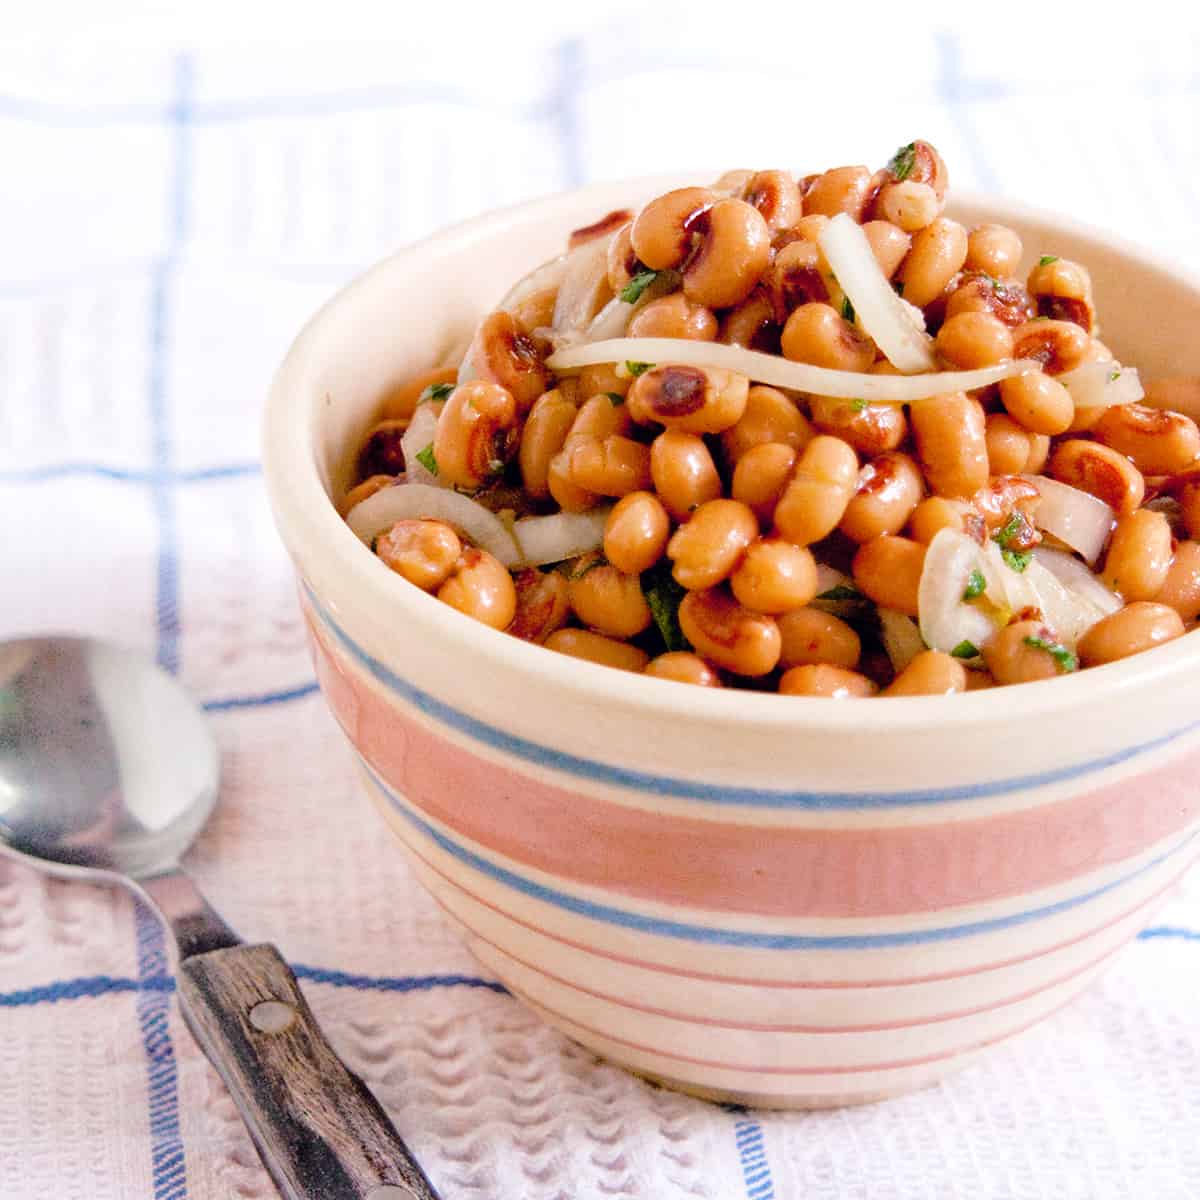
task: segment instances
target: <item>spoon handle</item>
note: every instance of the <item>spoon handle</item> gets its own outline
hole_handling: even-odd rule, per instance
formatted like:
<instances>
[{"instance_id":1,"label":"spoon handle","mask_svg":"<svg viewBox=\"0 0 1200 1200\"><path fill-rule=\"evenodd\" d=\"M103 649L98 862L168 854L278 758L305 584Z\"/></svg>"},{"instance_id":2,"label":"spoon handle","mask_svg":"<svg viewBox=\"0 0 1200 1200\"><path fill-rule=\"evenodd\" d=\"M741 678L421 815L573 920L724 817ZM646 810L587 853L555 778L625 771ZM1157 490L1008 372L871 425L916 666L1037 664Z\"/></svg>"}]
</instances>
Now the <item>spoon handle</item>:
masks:
<instances>
[{"instance_id":1,"label":"spoon handle","mask_svg":"<svg viewBox=\"0 0 1200 1200\"><path fill-rule=\"evenodd\" d=\"M438 1200L437 1194L373 1095L359 1077L349 1071L328 1043L299 988L296 978L273 944L231 946L186 958L179 966L178 993L183 1014L199 1045L219 1072L234 1099L264 1163L285 1200Z\"/></svg>"}]
</instances>

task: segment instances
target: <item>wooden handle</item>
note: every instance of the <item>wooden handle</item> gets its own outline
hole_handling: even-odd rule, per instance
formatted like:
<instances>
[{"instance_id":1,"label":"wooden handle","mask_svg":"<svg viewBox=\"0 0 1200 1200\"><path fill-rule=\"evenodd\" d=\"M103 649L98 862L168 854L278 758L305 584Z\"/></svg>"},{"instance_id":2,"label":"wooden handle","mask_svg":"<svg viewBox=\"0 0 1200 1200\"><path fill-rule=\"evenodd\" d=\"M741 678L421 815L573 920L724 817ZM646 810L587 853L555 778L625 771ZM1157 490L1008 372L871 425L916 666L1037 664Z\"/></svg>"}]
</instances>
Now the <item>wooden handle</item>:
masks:
<instances>
[{"instance_id":1,"label":"wooden handle","mask_svg":"<svg viewBox=\"0 0 1200 1200\"><path fill-rule=\"evenodd\" d=\"M273 945L238 945L187 958L180 964L178 993L183 1014L203 1051L219 1072L234 1099L264 1163L285 1200L438 1200L437 1195L374 1096L360 1079L346 1068L324 1037L289 967Z\"/></svg>"}]
</instances>

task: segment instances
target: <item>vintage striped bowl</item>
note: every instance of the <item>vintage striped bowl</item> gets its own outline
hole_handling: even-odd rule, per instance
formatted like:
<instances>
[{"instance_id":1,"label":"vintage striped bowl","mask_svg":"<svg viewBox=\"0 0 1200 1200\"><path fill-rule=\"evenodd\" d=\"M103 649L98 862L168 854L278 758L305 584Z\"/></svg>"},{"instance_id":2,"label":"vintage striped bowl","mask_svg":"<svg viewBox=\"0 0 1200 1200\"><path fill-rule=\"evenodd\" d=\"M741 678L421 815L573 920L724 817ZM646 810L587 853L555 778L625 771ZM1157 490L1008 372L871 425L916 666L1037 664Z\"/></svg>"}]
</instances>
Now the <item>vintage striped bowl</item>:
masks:
<instances>
[{"instance_id":1,"label":"vintage striped bowl","mask_svg":"<svg viewBox=\"0 0 1200 1200\"><path fill-rule=\"evenodd\" d=\"M321 688L359 757L364 785L407 851L413 868L482 962L550 1023L603 1056L670 1085L710 1097L771 1106L845 1105L928 1084L1065 1005L1141 927L1199 851L1200 647L1197 633L1133 659L1058 680L955 697L843 703L684 687L563 658L475 623L391 574L343 525L328 497L344 487L356 444L389 384L437 360L508 283L560 248L566 231L681 180L599 186L486 216L398 253L336 296L303 330L278 373L265 414L265 471L278 526L295 564ZM1091 265L1107 338L1119 356L1151 373L1200 371L1200 288L1167 264L1071 222L1008 206L961 198L955 207L964 221L1001 220L1021 229L1030 252L1054 251Z\"/></svg>"}]
</instances>

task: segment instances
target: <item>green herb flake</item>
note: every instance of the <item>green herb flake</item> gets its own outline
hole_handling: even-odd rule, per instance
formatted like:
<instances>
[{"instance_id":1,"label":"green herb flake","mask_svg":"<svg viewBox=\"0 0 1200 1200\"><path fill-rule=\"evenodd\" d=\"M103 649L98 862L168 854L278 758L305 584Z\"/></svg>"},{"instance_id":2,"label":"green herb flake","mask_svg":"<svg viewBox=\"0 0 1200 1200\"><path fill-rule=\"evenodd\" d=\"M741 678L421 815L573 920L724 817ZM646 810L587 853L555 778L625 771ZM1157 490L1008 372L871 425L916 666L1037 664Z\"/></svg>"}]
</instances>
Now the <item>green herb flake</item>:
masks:
<instances>
[{"instance_id":1,"label":"green herb flake","mask_svg":"<svg viewBox=\"0 0 1200 1200\"><path fill-rule=\"evenodd\" d=\"M1032 648L1042 650L1050 654L1056 665L1058 673L1063 674L1074 672L1078 667L1077 657L1065 646L1060 642L1038 635L1033 635L1023 638L1024 643Z\"/></svg>"},{"instance_id":2,"label":"green herb flake","mask_svg":"<svg viewBox=\"0 0 1200 1200\"><path fill-rule=\"evenodd\" d=\"M431 402L438 402L446 400L454 390L454 385L450 383L435 383L427 386L420 394L417 403L419 405Z\"/></svg>"},{"instance_id":3,"label":"green herb flake","mask_svg":"<svg viewBox=\"0 0 1200 1200\"><path fill-rule=\"evenodd\" d=\"M950 651L952 656L959 659L971 659L979 656L979 650L973 643L968 640L963 640Z\"/></svg>"},{"instance_id":4,"label":"green herb flake","mask_svg":"<svg viewBox=\"0 0 1200 1200\"><path fill-rule=\"evenodd\" d=\"M982 572L977 569L973 569L970 574L963 595L963 600L972 600L983 594L986 589L986 580Z\"/></svg>"},{"instance_id":5,"label":"green herb flake","mask_svg":"<svg viewBox=\"0 0 1200 1200\"><path fill-rule=\"evenodd\" d=\"M857 588L848 584L839 584L816 596L816 599L828 601L859 601L864 598Z\"/></svg>"},{"instance_id":6,"label":"green herb flake","mask_svg":"<svg viewBox=\"0 0 1200 1200\"><path fill-rule=\"evenodd\" d=\"M618 393L612 392L606 393L606 395L615 408L624 404L624 397Z\"/></svg>"},{"instance_id":7,"label":"green herb flake","mask_svg":"<svg viewBox=\"0 0 1200 1200\"><path fill-rule=\"evenodd\" d=\"M624 364L625 371L631 376L635 378L640 376L649 370L653 368L654 364L643 362L626 361Z\"/></svg>"},{"instance_id":8,"label":"green herb flake","mask_svg":"<svg viewBox=\"0 0 1200 1200\"><path fill-rule=\"evenodd\" d=\"M916 155L915 143L910 143L897 150L887 164L887 169L897 181L902 181L908 178L914 168Z\"/></svg>"},{"instance_id":9,"label":"green herb flake","mask_svg":"<svg viewBox=\"0 0 1200 1200\"><path fill-rule=\"evenodd\" d=\"M1018 512L1014 511L1010 516L1003 527L992 538L1003 548L1007 548L1012 539L1021 533L1024 527L1024 520Z\"/></svg>"},{"instance_id":10,"label":"green herb flake","mask_svg":"<svg viewBox=\"0 0 1200 1200\"><path fill-rule=\"evenodd\" d=\"M635 304L640 298L646 289L654 282L658 275L658 271L648 270L643 270L632 276L620 293L621 301L628 304Z\"/></svg>"},{"instance_id":11,"label":"green herb flake","mask_svg":"<svg viewBox=\"0 0 1200 1200\"><path fill-rule=\"evenodd\" d=\"M498 475L503 473L505 469L505 464L504 460L497 458L492 458L488 464L488 470L491 475Z\"/></svg>"},{"instance_id":12,"label":"green herb flake","mask_svg":"<svg viewBox=\"0 0 1200 1200\"><path fill-rule=\"evenodd\" d=\"M1023 552L1002 548L1001 555L1005 563L1016 573L1024 573L1032 559L1032 552Z\"/></svg>"},{"instance_id":13,"label":"green herb flake","mask_svg":"<svg viewBox=\"0 0 1200 1200\"><path fill-rule=\"evenodd\" d=\"M848 297L843 297L841 308L841 317L848 322L853 323L857 317L852 303Z\"/></svg>"},{"instance_id":14,"label":"green herb flake","mask_svg":"<svg viewBox=\"0 0 1200 1200\"><path fill-rule=\"evenodd\" d=\"M664 559L641 575L641 586L656 626L668 651L690 650L691 646L683 635L678 618L678 608L687 591L673 577L669 560Z\"/></svg>"},{"instance_id":15,"label":"green herb flake","mask_svg":"<svg viewBox=\"0 0 1200 1200\"><path fill-rule=\"evenodd\" d=\"M431 443L415 455L418 462L431 474L435 476L439 475L439 467L435 456L433 444Z\"/></svg>"},{"instance_id":16,"label":"green herb flake","mask_svg":"<svg viewBox=\"0 0 1200 1200\"><path fill-rule=\"evenodd\" d=\"M869 407L869 402L861 398L855 398L850 401L851 410L855 413L860 413Z\"/></svg>"},{"instance_id":17,"label":"green herb flake","mask_svg":"<svg viewBox=\"0 0 1200 1200\"><path fill-rule=\"evenodd\" d=\"M1044 255L1040 257L1038 265L1042 267L1050 265L1058 261L1060 259L1055 255Z\"/></svg>"},{"instance_id":18,"label":"green herb flake","mask_svg":"<svg viewBox=\"0 0 1200 1200\"><path fill-rule=\"evenodd\" d=\"M1107 377L1107 382L1114 382L1120 378L1122 373L1120 369L1114 369Z\"/></svg>"}]
</instances>

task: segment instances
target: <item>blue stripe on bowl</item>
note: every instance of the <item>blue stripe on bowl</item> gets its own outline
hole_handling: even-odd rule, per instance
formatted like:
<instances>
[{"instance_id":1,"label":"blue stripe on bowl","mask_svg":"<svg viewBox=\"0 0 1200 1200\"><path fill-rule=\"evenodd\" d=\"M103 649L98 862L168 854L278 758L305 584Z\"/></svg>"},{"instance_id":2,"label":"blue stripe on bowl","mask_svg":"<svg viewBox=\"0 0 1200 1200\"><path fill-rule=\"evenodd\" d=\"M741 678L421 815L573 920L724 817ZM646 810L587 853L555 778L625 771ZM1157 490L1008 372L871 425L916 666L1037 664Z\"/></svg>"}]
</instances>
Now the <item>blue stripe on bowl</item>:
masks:
<instances>
[{"instance_id":1,"label":"blue stripe on bowl","mask_svg":"<svg viewBox=\"0 0 1200 1200\"><path fill-rule=\"evenodd\" d=\"M452 839L415 814L360 754L359 760L372 783L388 801L391 808L445 852L489 878L523 894L569 912L609 924L646 933L713 945L772 950L843 950L876 949L954 940L991 933L1054 916L1088 903L1140 877L1192 846L1200 835L1197 829L1175 846L1117 879L1074 897L1018 913L956 925L917 930L857 935L816 936L771 934L707 926L659 918L584 899L536 882L487 860Z\"/></svg>"},{"instance_id":2,"label":"blue stripe on bowl","mask_svg":"<svg viewBox=\"0 0 1200 1200\"><path fill-rule=\"evenodd\" d=\"M1041 773L982 783L881 793L799 791L712 784L631 769L573 755L509 733L446 704L400 676L354 641L322 606L306 581L301 584L315 615L349 654L393 694L454 730L519 759L576 777L647 793L725 805L807 810L876 809L967 801L1010 794L1092 774L1165 746L1200 727L1197 720L1165 735L1103 757Z\"/></svg>"}]
</instances>

